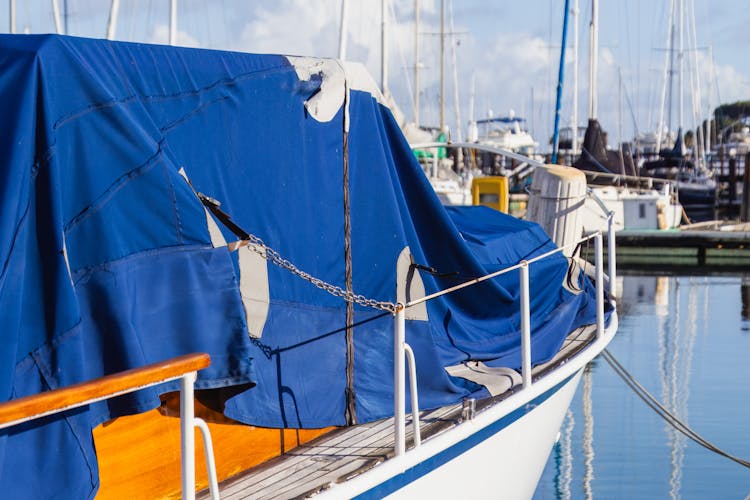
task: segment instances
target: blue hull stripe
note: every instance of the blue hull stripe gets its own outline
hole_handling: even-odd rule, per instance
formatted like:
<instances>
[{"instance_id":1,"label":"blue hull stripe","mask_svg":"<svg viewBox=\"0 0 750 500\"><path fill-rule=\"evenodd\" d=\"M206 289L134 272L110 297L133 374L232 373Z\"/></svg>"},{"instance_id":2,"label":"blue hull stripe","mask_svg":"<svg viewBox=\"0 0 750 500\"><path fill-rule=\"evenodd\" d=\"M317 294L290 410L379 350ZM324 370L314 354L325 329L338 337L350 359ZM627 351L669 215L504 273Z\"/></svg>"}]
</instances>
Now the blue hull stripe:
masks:
<instances>
[{"instance_id":1,"label":"blue hull stripe","mask_svg":"<svg viewBox=\"0 0 750 500\"><path fill-rule=\"evenodd\" d=\"M536 407L546 401L573 378L575 373L552 388L526 404L472 435L402 473L355 497L357 499L380 499L429 473L483 442L532 411Z\"/></svg>"}]
</instances>

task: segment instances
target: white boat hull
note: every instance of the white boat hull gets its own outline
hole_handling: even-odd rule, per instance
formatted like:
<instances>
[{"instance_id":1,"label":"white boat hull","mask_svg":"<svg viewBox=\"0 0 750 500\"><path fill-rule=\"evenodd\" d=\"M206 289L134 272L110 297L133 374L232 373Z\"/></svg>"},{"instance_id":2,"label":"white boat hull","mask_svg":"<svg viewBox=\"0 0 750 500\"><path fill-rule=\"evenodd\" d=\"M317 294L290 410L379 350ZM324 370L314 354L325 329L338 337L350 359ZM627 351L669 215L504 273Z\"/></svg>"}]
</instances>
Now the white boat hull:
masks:
<instances>
[{"instance_id":1,"label":"white boat hull","mask_svg":"<svg viewBox=\"0 0 750 500\"><path fill-rule=\"evenodd\" d=\"M626 230L644 230L671 229L679 226L682 215L682 207L677 203L673 202L670 195L653 190L648 192L634 191L627 188L612 186L592 188L598 198L614 213L613 222L615 231ZM582 220L585 233L607 230L607 217L603 210L593 198L587 197L579 216Z\"/></svg>"},{"instance_id":2,"label":"white boat hull","mask_svg":"<svg viewBox=\"0 0 750 500\"><path fill-rule=\"evenodd\" d=\"M603 333L583 351L535 381L530 386L521 389L493 406L477 412L475 418L467 420L425 441L419 446L408 450L405 454L392 458L365 472L340 483L333 483L319 495L325 498L466 498L490 498L527 499L532 497L586 365L606 347L616 332L618 324L617 314L613 312Z\"/></svg>"},{"instance_id":3,"label":"white boat hull","mask_svg":"<svg viewBox=\"0 0 750 500\"><path fill-rule=\"evenodd\" d=\"M559 432L563 420L580 380L581 371L558 387L537 399L546 399L528 405L517 412L529 411L518 418L513 413L501 419L493 425L474 434L442 453L456 456L388 496L395 499L434 498L486 498L527 499L532 497ZM429 469L432 464L426 462L413 469ZM472 444L487 435L491 434L478 444ZM434 462L441 462L440 457L435 457ZM414 475L421 473L416 470Z\"/></svg>"}]
</instances>

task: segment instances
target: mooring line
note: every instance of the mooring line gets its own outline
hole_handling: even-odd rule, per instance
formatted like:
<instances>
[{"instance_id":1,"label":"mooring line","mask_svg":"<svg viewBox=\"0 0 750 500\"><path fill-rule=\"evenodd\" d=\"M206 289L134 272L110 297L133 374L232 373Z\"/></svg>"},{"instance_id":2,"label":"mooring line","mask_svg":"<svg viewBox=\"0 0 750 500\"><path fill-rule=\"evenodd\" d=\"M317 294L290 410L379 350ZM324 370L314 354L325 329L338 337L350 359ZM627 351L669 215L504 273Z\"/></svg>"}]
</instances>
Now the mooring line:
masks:
<instances>
[{"instance_id":1,"label":"mooring line","mask_svg":"<svg viewBox=\"0 0 750 500\"><path fill-rule=\"evenodd\" d=\"M750 468L750 461L745 460L730 454L722 450L704 439L656 400L619 362L606 348L602 353L602 356L618 375L634 392L648 406L667 422L680 432L693 441L707 449L715 453L725 457L743 466Z\"/></svg>"}]
</instances>

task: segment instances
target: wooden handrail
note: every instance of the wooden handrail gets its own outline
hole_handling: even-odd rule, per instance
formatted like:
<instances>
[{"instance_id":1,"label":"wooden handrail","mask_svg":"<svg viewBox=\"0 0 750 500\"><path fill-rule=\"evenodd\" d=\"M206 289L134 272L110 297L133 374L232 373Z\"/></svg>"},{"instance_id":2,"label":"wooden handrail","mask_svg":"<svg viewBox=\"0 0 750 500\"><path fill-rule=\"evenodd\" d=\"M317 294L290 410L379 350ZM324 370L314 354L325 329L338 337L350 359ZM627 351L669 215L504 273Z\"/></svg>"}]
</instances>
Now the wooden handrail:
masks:
<instances>
[{"instance_id":1,"label":"wooden handrail","mask_svg":"<svg viewBox=\"0 0 750 500\"><path fill-rule=\"evenodd\" d=\"M12 422L19 422L88 404L100 400L134 391L155 384L180 378L186 373L195 372L210 365L210 355L203 353L193 353L172 358L168 360L101 377L93 380L8 401L0 404L0 426Z\"/></svg>"}]
</instances>

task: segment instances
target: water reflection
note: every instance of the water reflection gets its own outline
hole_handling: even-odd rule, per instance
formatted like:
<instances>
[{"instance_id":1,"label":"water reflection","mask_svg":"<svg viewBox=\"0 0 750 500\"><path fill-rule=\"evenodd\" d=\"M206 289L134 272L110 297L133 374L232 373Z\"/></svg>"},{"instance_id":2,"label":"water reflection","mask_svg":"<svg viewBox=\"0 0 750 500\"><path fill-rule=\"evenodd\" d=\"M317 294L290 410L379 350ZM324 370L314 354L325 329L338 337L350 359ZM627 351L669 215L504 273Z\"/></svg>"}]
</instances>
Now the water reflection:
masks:
<instances>
[{"instance_id":1,"label":"water reflection","mask_svg":"<svg viewBox=\"0 0 750 500\"><path fill-rule=\"evenodd\" d=\"M745 322L742 327L744 331L748 331L748 327L747 322L750 321L750 277L743 277L741 287L741 298L742 304L741 315L744 322Z\"/></svg>"},{"instance_id":2,"label":"water reflection","mask_svg":"<svg viewBox=\"0 0 750 500\"><path fill-rule=\"evenodd\" d=\"M592 397L592 366L590 365L584 369L582 384L583 413L584 417L583 447L584 461L584 470L583 485L584 497L588 500L593 498L592 482L594 478L594 452L593 441L594 423Z\"/></svg>"},{"instance_id":3,"label":"water reflection","mask_svg":"<svg viewBox=\"0 0 750 500\"><path fill-rule=\"evenodd\" d=\"M571 486L573 465L572 446L572 434L575 424L575 420L572 411L568 410L562 425L559 442L553 451L555 458L556 469L555 484L556 498L564 500L569 500L571 497Z\"/></svg>"},{"instance_id":4,"label":"water reflection","mask_svg":"<svg viewBox=\"0 0 750 500\"><path fill-rule=\"evenodd\" d=\"M618 285L621 295L619 306L620 330L609 350L678 418L720 446L728 447L743 458L750 456L750 439L742 415L747 414L750 398L748 358L750 354L750 276L625 276ZM747 493L747 471L704 450L660 419L628 390L605 363L593 363L584 372L580 388L562 425L560 436L534 498L575 498L700 497L711 491L720 492L722 497L744 498Z\"/></svg>"}]
</instances>

